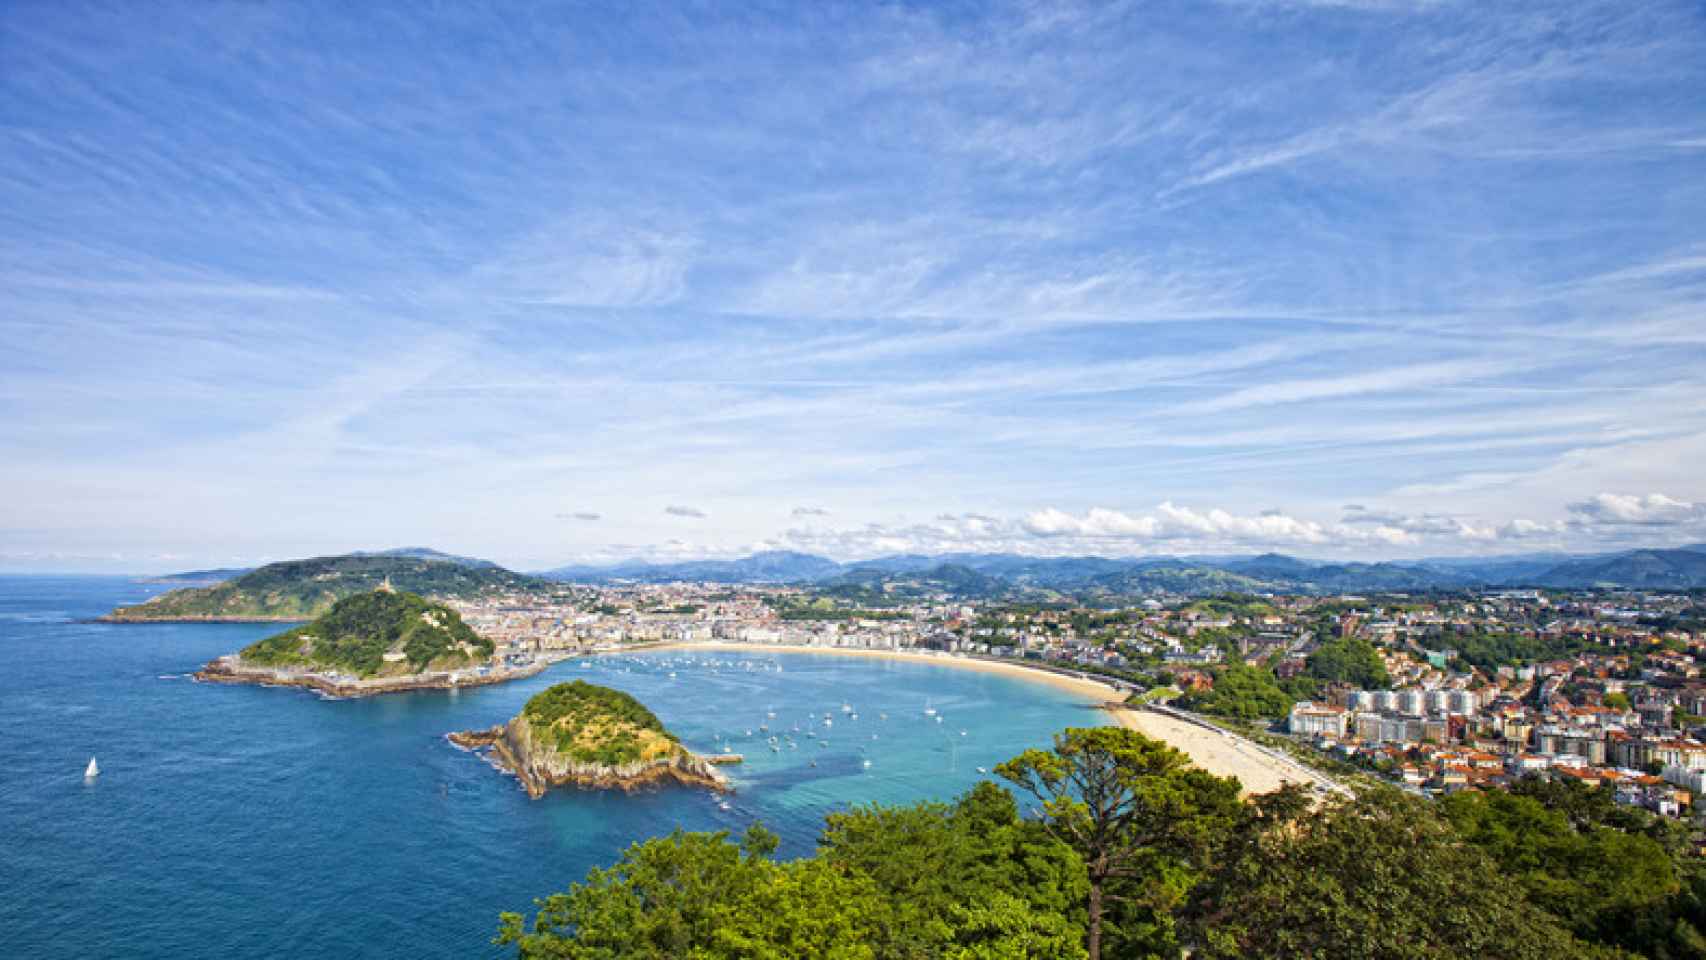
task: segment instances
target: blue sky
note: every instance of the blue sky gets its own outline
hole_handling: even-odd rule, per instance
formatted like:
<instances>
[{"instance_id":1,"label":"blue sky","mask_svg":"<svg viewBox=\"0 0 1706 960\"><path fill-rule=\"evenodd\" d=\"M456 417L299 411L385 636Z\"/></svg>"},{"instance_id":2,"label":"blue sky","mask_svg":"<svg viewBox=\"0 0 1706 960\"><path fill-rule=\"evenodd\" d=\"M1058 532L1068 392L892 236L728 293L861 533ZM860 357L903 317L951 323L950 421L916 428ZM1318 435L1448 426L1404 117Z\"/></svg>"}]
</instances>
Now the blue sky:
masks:
<instances>
[{"instance_id":1,"label":"blue sky","mask_svg":"<svg viewBox=\"0 0 1706 960\"><path fill-rule=\"evenodd\" d=\"M160 569L419 543L530 567L621 556L718 556L777 546L849 558L903 550L1131 554L1278 549L1314 556L1446 555L1706 541L1706 15L1698 3L1248 2L1218 3L882 5L576 5L518 13L517 4L6 4L0 18L0 566L12 569Z\"/></svg>"}]
</instances>

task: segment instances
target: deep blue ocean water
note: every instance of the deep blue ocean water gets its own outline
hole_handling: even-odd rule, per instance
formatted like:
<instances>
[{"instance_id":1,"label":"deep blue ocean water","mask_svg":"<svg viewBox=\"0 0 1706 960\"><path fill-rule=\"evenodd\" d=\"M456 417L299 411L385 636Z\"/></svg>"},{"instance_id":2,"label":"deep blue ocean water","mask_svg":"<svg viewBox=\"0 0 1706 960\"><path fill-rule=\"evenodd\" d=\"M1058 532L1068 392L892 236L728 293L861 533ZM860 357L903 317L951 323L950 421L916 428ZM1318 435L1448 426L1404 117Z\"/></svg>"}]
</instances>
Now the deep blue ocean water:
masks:
<instances>
[{"instance_id":1,"label":"deep blue ocean water","mask_svg":"<svg viewBox=\"0 0 1706 960\"><path fill-rule=\"evenodd\" d=\"M758 819L783 837L782 856L811 853L825 813L858 803L950 799L983 778L979 772L1069 726L1104 722L1094 707L1043 684L943 666L800 654L659 651L567 662L526 681L486 688L329 702L305 691L192 683L186 673L279 628L272 625L105 625L83 621L164 589L114 577L0 577L0 953L19 957L179 958L249 956L461 957L504 954L489 944L499 910L521 910L616 858L629 843L675 829L740 831ZM582 679L627 690L647 704L693 749L712 752L726 743L748 760L731 771L739 789L725 812L710 793L678 789L639 794L561 791L530 801L514 780L444 740L445 732L493 725L515 714L530 695L555 682ZM798 748L773 754L757 727L787 730L799 723ZM81 774L92 754L104 773L89 784Z\"/></svg>"}]
</instances>

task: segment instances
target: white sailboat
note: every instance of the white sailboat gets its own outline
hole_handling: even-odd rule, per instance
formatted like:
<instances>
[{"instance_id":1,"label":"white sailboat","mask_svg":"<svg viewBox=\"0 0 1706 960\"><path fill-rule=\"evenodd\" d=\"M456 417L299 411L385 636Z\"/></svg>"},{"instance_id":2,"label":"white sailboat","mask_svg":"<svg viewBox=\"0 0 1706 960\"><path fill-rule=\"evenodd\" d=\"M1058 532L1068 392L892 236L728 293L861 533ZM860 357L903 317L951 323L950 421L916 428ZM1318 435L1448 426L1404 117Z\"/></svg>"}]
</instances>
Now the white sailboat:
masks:
<instances>
[{"instance_id":1,"label":"white sailboat","mask_svg":"<svg viewBox=\"0 0 1706 960\"><path fill-rule=\"evenodd\" d=\"M92 779L98 777L100 772L96 759L92 756L86 768L84 775L86 779Z\"/></svg>"}]
</instances>

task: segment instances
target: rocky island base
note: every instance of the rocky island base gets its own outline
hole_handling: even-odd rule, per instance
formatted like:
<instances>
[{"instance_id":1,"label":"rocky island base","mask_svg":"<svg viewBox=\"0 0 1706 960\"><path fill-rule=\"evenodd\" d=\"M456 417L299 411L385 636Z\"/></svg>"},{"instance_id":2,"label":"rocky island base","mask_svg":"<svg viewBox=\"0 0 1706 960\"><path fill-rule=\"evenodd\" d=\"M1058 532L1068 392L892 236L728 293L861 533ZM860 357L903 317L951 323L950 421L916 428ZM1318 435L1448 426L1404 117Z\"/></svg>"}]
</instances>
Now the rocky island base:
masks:
<instances>
[{"instance_id":1,"label":"rocky island base","mask_svg":"<svg viewBox=\"0 0 1706 960\"><path fill-rule=\"evenodd\" d=\"M627 792L673 784L731 793L732 786L713 761L687 751L650 711L627 693L578 681L556 685L532 697L519 715L492 728L448 734L450 742L470 750L489 749L489 758L499 768L515 774L530 797L537 799L553 788L565 786L587 789L620 789Z\"/></svg>"},{"instance_id":2,"label":"rocky island base","mask_svg":"<svg viewBox=\"0 0 1706 960\"><path fill-rule=\"evenodd\" d=\"M447 671L366 678L336 673L322 673L246 663L238 655L227 655L210 662L192 674L193 679L203 682L298 687L314 690L330 697L353 698L390 693L427 690L452 690L502 683L534 676L550 666L553 661L541 660L517 667Z\"/></svg>"}]
</instances>

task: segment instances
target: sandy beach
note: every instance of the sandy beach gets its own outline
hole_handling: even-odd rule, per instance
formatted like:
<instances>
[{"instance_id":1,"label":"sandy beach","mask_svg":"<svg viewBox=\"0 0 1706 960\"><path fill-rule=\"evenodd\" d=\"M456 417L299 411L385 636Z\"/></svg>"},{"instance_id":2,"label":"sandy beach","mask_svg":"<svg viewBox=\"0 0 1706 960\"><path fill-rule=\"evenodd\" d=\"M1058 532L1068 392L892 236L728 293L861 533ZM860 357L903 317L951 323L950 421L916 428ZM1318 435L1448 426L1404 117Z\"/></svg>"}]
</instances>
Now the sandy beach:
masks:
<instances>
[{"instance_id":1,"label":"sandy beach","mask_svg":"<svg viewBox=\"0 0 1706 960\"><path fill-rule=\"evenodd\" d=\"M1011 663L925 652L710 641L648 645L646 650L714 650L749 653L816 654L919 662L1011 676L1019 679L1046 684L1107 707L1118 724L1167 743L1185 753L1199 767L1217 775L1237 777L1247 794L1269 792L1288 782L1311 784L1330 782L1319 773L1290 758L1272 752L1237 735L1221 733L1166 714L1121 706L1125 694L1108 684Z\"/></svg>"},{"instance_id":2,"label":"sandy beach","mask_svg":"<svg viewBox=\"0 0 1706 960\"><path fill-rule=\"evenodd\" d=\"M1120 708L1113 711L1120 724L1152 738L1168 743L1186 754L1199 767L1215 775L1236 777L1243 786L1245 794L1270 792L1287 782L1310 784L1326 782L1324 777L1294 760L1271 753L1242 737L1222 734L1175 717L1149 710Z\"/></svg>"},{"instance_id":3,"label":"sandy beach","mask_svg":"<svg viewBox=\"0 0 1706 960\"><path fill-rule=\"evenodd\" d=\"M857 657L918 662L1010 676L1024 680L1046 684L1096 703L1124 700L1124 694L1113 686L1098 681L1081 679L1044 670L1013 664L958 656L910 651L900 651L794 645L703 641L646 646L646 650L717 650L750 653L794 653Z\"/></svg>"}]
</instances>

